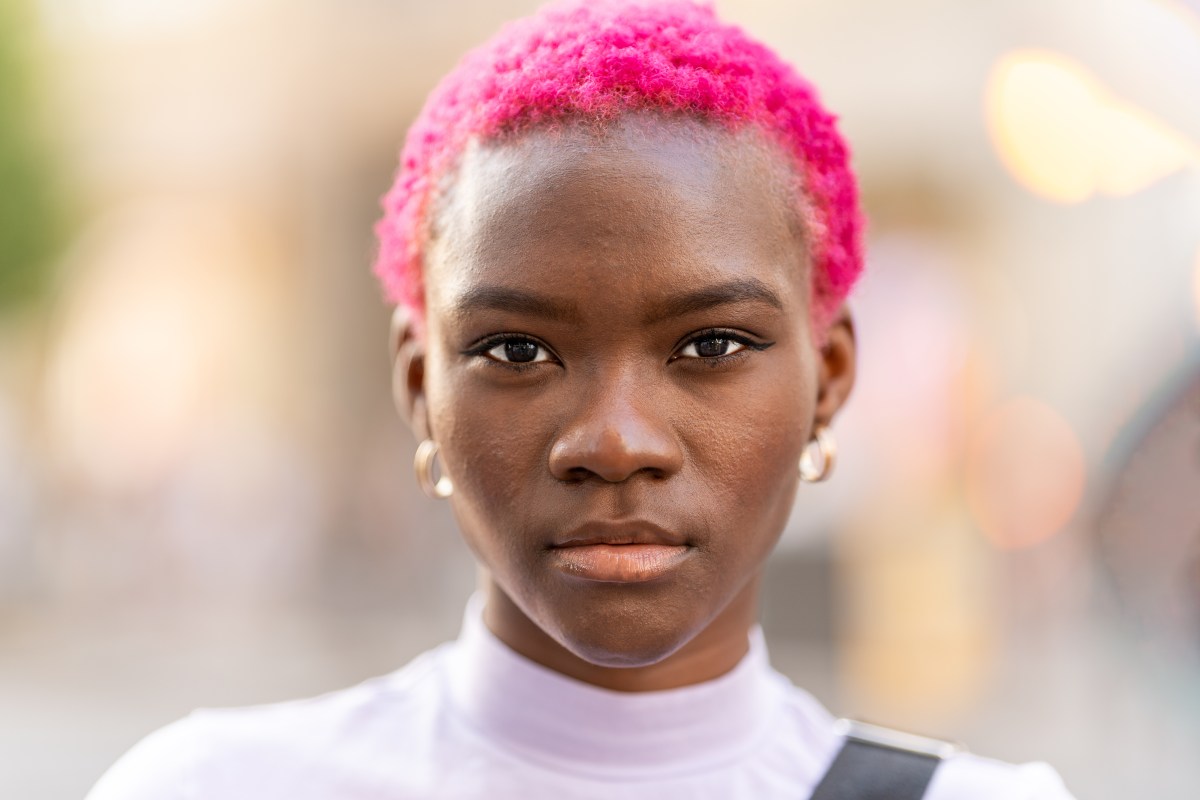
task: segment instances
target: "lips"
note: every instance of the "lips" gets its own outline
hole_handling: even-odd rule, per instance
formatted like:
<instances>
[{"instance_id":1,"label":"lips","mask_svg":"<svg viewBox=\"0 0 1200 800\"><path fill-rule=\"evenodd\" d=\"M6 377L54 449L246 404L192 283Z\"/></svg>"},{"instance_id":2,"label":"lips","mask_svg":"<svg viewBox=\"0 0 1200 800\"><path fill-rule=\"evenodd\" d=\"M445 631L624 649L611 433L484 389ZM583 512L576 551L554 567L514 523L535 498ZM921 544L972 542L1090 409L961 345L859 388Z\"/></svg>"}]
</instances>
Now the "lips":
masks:
<instances>
[{"instance_id":1,"label":"lips","mask_svg":"<svg viewBox=\"0 0 1200 800\"><path fill-rule=\"evenodd\" d=\"M682 535L653 524L635 522L622 524L604 523L584 526L562 537L550 547L550 559L553 566L569 576L583 580L610 583L639 583L665 577L689 558L694 551Z\"/></svg>"}]
</instances>

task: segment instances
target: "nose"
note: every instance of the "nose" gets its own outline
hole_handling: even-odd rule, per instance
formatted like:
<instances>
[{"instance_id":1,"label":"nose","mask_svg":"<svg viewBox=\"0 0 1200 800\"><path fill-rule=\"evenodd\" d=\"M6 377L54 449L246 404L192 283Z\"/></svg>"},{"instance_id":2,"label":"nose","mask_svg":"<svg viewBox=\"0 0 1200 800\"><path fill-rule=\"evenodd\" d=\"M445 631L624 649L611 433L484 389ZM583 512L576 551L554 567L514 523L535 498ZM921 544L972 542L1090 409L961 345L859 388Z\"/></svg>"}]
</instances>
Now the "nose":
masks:
<instances>
[{"instance_id":1,"label":"nose","mask_svg":"<svg viewBox=\"0 0 1200 800\"><path fill-rule=\"evenodd\" d=\"M578 481L594 477L610 483L619 483L641 473L654 478L665 478L679 471L683 461L683 452L666 415L666 404L652 392L628 382L623 385L610 385L600 392L586 393L582 396L577 410L563 427L552 445L549 457L549 468L556 478L566 481Z\"/></svg>"}]
</instances>

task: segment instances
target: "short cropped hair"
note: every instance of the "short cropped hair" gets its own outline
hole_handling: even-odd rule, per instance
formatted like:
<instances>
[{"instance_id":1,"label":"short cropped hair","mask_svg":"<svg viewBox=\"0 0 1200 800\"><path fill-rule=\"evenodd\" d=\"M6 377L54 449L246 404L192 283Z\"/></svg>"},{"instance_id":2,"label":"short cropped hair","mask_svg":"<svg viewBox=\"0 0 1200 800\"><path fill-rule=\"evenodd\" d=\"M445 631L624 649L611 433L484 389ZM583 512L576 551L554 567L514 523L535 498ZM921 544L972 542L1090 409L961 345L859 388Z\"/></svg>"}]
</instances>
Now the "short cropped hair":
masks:
<instances>
[{"instance_id":1,"label":"short cropped hair","mask_svg":"<svg viewBox=\"0 0 1200 800\"><path fill-rule=\"evenodd\" d=\"M547 5L530 17L508 24L488 42L466 55L433 91L407 135L394 185L383 199L384 214L375 227L380 246L374 270L389 300L409 307L421 329L424 322L423 260L430 233L430 209L437 191L472 139L486 141L572 118L605 122L631 111L656 110L717 122L736 132L752 125L776 143L793 162L797 209L804 225L812 265L810 313L814 330L824 331L862 271L862 215L846 144L835 128L835 117L823 108L812 85L774 52L738 28L718 21L711 6L690 1L568 0Z\"/></svg>"}]
</instances>

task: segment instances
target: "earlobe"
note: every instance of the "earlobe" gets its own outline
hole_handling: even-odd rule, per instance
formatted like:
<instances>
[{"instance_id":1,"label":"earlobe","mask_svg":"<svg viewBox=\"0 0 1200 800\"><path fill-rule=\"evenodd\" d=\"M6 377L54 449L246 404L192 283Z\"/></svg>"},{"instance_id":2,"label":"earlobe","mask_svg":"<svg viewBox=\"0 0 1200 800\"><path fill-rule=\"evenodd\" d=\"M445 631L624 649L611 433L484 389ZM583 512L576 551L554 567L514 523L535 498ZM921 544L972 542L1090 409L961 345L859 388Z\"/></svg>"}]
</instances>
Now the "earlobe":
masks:
<instances>
[{"instance_id":1,"label":"earlobe","mask_svg":"<svg viewBox=\"0 0 1200 800\"><path fill-rule=\"evenodd\" d=\"M429 427L424 387L424 373L426 349L423 338L419 336L411 310L399 305L393 313L391 326L390 345L392 360L392 386L394 402L399 413L409 426L418 440L429 438Z\"/></svg>"},{"instance_id":2,"label":"earlobe","mask_svg":"<svg viewBox=\"0 0 1200 800\"><path fill-rule=\"evenodd\" d=\"M819 383L815 420L818 424L828 425L849 397L854 385L856 373L856 341L853 320L847 307L843 305L827 331L824 343L820 350Z\"/></svg>"}]
</instances>

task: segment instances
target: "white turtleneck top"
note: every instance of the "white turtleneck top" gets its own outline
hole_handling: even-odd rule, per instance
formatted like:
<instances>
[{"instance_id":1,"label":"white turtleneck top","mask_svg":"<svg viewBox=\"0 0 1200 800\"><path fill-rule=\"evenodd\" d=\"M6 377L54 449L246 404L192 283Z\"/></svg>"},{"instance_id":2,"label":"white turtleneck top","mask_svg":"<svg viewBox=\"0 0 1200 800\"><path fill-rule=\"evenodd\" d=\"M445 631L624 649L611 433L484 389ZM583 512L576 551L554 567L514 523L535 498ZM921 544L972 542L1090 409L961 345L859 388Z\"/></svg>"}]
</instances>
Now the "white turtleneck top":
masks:
<instances>
[{"instance_id":1,"label":"white turtleneck top","mask_svg":"<svg viewBox=\"0 0 1200 800\"><path fill-rule=\"evenodd\" d=\"M94 788L87 800L406 800L416 798L558 800L562 798L729 800L808 799L840 746L830 715L812 698L770 667L761 631L754 629L748 654L729 674L703 684L660 692L620 693L575 681L525 659L500 642L482 622L482 597L469 602L460 638L422 655L396 673L313 699L252 708L198 711L146 738L117 763ZM1056 773L1044 763L1016 766L960 754L941 764L925 797L934 800L1071 800Z\"/></svg>"}]
</instances>

